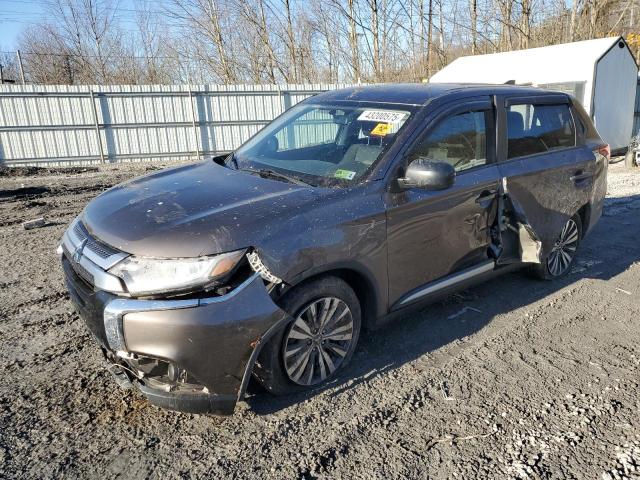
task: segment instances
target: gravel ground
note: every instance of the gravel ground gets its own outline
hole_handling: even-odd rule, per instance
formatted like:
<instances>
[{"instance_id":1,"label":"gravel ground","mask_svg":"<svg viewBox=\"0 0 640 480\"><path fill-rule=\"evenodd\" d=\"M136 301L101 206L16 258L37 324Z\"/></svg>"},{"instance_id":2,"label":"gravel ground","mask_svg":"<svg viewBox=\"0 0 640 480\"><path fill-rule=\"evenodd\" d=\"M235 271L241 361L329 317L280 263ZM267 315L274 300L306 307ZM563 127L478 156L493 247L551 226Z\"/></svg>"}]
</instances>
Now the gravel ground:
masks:
<instances>
[{"instance_id":1,"label":"gravel ground","mask_svg":"<svg viewBox=\"0 0 640 480\"><path fill-rule=\"evenodd\" d=\"M61 270L54 252L65 227L90 199L107 187L158 166L120 165L68 172L28 170L0 171L0 369L0 477L7 478L385 478L640 478L640 172L630 172L620 164L611 166L606 214L582 246L579 259L571 274L560 282L538 282L516 272L446 299L379 331L365 334L349 368L332 385L319 391L284 399L258 393L239 405L234 416L226 418L181 414L153 408L137 393L117 390L82 322L73 311L64 288ZM42 228L25 231L20 222L44 215L48 223Z\"/></svg>"}]
</instances>

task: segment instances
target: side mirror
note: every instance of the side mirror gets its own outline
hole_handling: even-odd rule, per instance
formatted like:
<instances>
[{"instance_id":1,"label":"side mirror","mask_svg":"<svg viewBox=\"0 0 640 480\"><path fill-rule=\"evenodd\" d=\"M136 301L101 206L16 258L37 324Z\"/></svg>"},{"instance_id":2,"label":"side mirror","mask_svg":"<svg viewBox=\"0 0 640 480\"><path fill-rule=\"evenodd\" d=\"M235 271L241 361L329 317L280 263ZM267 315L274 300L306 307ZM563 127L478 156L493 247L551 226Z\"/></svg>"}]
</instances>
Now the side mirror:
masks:
<instances>
[{"instance_id":1,"label":"side mirror","mask_svg":"<svg viewBox=\"0 0 640 480\"><path fill-rule=\"evenodd\" d=\"M450 163L435 161L425 158L418 158L408 165L405 176L398 179L399 186L406 189L413 188L421 188L427 190L443 190L452 186L455 179L455 169Z\"/></svg>"},{"instance_id":2,"label":"side mirror","mask_svg":"<svg viewBox=\"0 0 640 480\"><path fill-rule=\"evenodd\" d=\"M225 160L229 157L230 153L225 153L225 154L209 157L214 163L224 166Z\"/></svg>"}]
</instances>

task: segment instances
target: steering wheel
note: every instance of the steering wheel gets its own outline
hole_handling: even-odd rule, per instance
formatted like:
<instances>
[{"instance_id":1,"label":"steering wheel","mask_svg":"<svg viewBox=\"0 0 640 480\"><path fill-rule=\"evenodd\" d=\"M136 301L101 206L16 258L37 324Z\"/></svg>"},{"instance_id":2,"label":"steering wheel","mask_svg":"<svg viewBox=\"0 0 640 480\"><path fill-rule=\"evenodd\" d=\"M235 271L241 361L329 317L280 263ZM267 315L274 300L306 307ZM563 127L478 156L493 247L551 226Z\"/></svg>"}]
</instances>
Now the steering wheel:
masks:
<instances>
[{"instance_id":1,"label":"steering wheel","mask_svg":"<svg viewBox=\"0 0 640 480\"><path fill-rule=\"evenodd\" d=\"M549 148L545 141L543 140L541 136L537 136L536 139L540 141L547 151L549 150Z\"/></svg>"}]
</instances>

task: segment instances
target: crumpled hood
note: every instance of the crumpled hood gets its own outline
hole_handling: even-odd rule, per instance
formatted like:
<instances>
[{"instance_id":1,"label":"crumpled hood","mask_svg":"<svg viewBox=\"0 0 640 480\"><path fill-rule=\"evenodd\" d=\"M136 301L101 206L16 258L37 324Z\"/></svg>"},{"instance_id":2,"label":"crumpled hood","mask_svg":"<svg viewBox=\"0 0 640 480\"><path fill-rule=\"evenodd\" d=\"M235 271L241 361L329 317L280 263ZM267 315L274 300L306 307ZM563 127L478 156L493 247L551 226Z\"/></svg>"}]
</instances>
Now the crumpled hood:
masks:
<instances>
[{"instance_id":1,"label":"crumpled hood","mask_svg":"<svg viewBox=\"0 0 640 480\"><path fill-rule=\"evenodd\" d=\"M103 193L88 204L82 218L89 232L98 239L125 252L148 257L191 257L215 254L261 244L264 240L285 228L289 219L300 212L301 207L319 198L322 190L259 177L248 173L229 169L209 161L197 164L165 170L121 184Z\"/></svg>"}]
</instances>

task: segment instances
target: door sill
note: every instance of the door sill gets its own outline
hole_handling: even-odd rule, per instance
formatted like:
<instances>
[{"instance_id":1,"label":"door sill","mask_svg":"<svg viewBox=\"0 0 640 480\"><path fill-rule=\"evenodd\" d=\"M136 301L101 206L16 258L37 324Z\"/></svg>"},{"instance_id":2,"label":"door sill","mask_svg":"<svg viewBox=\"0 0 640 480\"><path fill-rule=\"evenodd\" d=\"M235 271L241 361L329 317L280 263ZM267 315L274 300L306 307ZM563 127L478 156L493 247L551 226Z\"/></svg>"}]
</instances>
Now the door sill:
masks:
<instances>
[{"instance_id":1,"label":"door sill","mask_svg":"<svg viewBox=\"0 0 640 480\"><path fill-rule=\"evenodd\" d=\"M476 277L487 273L495 269L495 260L489 260L480 264L468 268L424 285L407 294L394 304L391 310L394 311L407 306L412 303L423 299L428 296L445 289L453 287L458 284L468 281Z\"/></svg>"}]
</instances>

